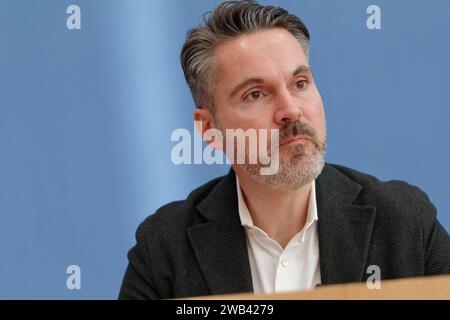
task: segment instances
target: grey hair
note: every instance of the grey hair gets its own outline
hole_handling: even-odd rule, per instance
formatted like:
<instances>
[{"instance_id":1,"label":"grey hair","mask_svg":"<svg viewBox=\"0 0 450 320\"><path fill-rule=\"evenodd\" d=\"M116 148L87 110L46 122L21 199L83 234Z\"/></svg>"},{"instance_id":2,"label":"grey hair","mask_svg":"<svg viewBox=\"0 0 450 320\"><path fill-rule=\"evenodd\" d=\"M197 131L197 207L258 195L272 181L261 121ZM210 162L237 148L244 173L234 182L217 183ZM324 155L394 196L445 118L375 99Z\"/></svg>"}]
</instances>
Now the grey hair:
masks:
<instances>
[{"instance_id":1,"label":"grey hair","mask_svg":"<svg viewBox=\"0 0 450 320\"><path fill-rule=\"evenodd\" d=\"M212 12L208 12L203 16L204 24L189 30L184 44L181 51L181 63L186 80L189 86L195 103L197 107L207 107L213 110L214 103L212 97L215 81L215 75L218 69L213 50L221 43L241 35L274 28L282 28L290 32L298 41L308 58L310 36L307 27L297 16L291 14L283 8L271 6L264 6L252 0L244 0L242 1L226 1L217 6Z\"/></svg>"}]
</instances>

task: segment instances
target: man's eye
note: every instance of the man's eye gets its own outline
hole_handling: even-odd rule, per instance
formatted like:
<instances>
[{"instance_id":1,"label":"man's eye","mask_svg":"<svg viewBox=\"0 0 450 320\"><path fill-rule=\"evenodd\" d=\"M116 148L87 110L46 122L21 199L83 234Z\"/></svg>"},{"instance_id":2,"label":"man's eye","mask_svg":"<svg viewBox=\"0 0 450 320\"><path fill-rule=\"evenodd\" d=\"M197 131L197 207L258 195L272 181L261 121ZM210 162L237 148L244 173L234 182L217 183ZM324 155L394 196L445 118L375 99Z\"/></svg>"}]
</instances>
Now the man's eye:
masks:
<instances>
[{"instance_id":1,"label":"man's eye","mask_svg":"<svg viewBox=\"0 0 450 320\"><path fill-rule=\"evenodd\" d=\"M305 88L307 84L307 81L303 79L296 82L296 88L301 90Z\"/></svg>"},{"instance_id":2,"label":"man's eye","mask_svg":"<svg viewBox=\"0 0 450 320\"><path fill-rule=\"evenodd\" d=\"M256 100L260 98L261 96L261 92L259 91L253 91L247 95L247 99L254 100Z\"/></svg>"}]
</instances>

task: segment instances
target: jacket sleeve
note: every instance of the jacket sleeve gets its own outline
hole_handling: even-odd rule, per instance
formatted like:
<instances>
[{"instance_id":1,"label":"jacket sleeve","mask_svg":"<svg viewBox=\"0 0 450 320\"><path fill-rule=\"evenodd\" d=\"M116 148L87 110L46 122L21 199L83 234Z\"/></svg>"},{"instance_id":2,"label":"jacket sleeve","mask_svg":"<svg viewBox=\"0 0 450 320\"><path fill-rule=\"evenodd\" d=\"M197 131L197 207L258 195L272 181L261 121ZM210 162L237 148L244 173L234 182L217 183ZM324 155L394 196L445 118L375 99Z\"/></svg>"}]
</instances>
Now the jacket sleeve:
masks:
<instances>
[{"instance_id":1,"label":"jacket sleeve","mask_svg":"<svg viewBox=\"0 0 450 320\"><path fill-rule=\"evenodd\" d=\"M446 231L437 219L436 219L429 238L426 252L425 263L425 275L429 275L450 274L450 237Z\"/></svg>"},{"instance_id":2,"label":"jacket sleeve","mask_svg":"<svg viewBox=\"0 0 450 320\"><path fill-rule=\"evenodd\" d=\"M119 299L129 300L133 299L137 299L141 300L146 299L159 299L161 298L156 289L153 276L149 265L145 239L143 230L143 226L141 226L136 233L137 244L129 251L128 256L129 263L124 276L119 295Z\"/></svg>"},{"instance_id":3,"label":"jacket sleeve","mask_svg":"<svg viewBox=\"0 0 450 320\"><path fill-rule=\"evenodd\" d=\"M425 259L425 275L431 275L450 274L450 238L448 234L436 217L436 210L433 204L429 200L422 202L422 218L424 231Z\"/></svg>"}]
</instances>

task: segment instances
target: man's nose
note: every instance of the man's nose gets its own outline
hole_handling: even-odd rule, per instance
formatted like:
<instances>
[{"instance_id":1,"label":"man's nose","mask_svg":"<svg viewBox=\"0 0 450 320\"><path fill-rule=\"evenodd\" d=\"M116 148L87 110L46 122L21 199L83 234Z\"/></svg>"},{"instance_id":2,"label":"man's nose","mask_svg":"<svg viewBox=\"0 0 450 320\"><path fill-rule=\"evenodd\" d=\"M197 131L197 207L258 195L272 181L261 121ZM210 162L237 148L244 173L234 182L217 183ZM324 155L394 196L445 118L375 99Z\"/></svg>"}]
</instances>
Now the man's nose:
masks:
<instances>
[{"instance_id":1,"label":"man's nose","mask_svg":"<svg viewBox=\"0 0 450 320\"><path fill-rule=\"evenodd\" d=\"M281 125L288 121L295 121L301 118L303 114L302 106L300 100L294 98L287 88L279 92L276 100L276 104L275 121Z\"/></svg>"}]
</instances>

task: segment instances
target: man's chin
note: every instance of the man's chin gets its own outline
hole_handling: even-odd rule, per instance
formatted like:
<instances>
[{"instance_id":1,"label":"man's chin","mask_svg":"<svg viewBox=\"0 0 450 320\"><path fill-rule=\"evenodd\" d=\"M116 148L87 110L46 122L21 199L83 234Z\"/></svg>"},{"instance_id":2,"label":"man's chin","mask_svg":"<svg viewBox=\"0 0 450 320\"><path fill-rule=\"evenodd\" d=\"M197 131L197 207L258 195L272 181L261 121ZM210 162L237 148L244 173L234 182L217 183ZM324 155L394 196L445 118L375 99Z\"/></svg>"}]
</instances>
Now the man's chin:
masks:
<instances>
[{"instance_id":1,"label":"man's chin","mask_svg":"<svg viewBox=\"0 0 450 320\"><path fill-rule=\"evenodd\" d=\"M239 166L250 175L256 182L266 186L267 187L281 191L290 191L298 189L314 180L322 171L324 164L324 152L306 150L297 148L297 150L288 150L291 152L282 152L280 156L278 169L273 174L265 175L261 174L261 169L268 166L256 164L253 165L245 164Z\"/></svg>"},{"instance_id":2,"label":"man's chin","mask_svg":"<svg viewBox=\"0 0 450 320\"><path fill-rule=\"evenodd\" d=\"M305 152L305 150L288 150L290 151L283 154L280 154L280 166L285 165L297 165L301 166L306 164L308 161L312 161L312 154L308 152Z\"/></svg>"}]
</instances>

